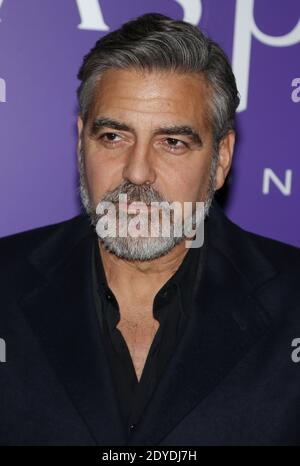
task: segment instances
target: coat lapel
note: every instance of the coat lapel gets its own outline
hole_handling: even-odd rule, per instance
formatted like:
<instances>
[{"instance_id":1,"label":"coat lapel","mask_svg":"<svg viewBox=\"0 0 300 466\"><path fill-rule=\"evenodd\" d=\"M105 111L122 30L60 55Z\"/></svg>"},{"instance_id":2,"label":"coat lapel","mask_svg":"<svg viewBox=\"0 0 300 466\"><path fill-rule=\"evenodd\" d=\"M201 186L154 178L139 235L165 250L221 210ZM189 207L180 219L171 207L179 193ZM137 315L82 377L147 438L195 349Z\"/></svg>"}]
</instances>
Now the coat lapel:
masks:
<instances>
[{"instance_id":1,"label":"coat lapel","mask_svg":"<svg viewBox=\"0 0 300 466\"><path fill-rule=\"evenodd\" d=\"M253 247L251 242L244 239L245 243L241 245L241 235L236 236L238 227L234 226L225 216L214 202L208 222L209 231L205 238L207 244L203 275L194 304L192 315L181 341L169 362L137 429L130 439L127 445L157 445L172 431L181 420L215 388L268 329L270 321L268 312L255 297L255 293L261 284L267 282L272 285L272 281L276 276L275 270ZM259 277L257 271L257 263L260 267ZM248 271L247 275L242 272L243 269ZM246 264L250 259L251 264Z\"/></svg>"},{"instance_id":2,"label":"coat lapel","mask_svg":"<svg viewBox=\"0 0 300 466\"><path fill-rule=\"evenodd\" d=\"M124 443L124 434L114 392L112 380L99 333L99 327L92 298L91 277L92 230L89 228L87 218L81 216L54 235L39 247L31 254L30 261L39 272L39 284L32 287L19 301L49 361L90 433L96 444L116 445Z\"/></svg>"}]
</instances>

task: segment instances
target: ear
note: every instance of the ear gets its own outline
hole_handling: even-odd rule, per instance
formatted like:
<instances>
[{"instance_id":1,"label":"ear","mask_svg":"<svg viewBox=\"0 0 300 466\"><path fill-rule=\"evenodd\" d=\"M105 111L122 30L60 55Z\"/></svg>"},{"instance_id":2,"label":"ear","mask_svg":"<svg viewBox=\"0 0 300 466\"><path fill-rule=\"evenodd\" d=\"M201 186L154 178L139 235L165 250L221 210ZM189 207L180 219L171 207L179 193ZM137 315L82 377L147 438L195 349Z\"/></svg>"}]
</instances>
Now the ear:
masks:
<instances>
[{"instance_id":1,"label":"ear","mask_svg":"<svg viewBox=\"0 0 300 466\"><path fill-rule=\"evenodd\" d=\"M216 175L216 181L215 188L216 190L220 189L223 185L230 169L232 162L235 140L235 132L231 129L227 134L221 141L219 145L219 158L217 170Z\"/></svg>"},{"instance_id":2,"label":"ear","mask_svg":"<svg viewBox=\"0 0 300 466\"><path fill-rule=\"evenodd\" d=\"M83 135L83 121L80 115L78 113L77 122L77 130L78 134L77 145L77 151L78 161L80 156L80 151L82 143Z\"/></svg>"}]
</instances>

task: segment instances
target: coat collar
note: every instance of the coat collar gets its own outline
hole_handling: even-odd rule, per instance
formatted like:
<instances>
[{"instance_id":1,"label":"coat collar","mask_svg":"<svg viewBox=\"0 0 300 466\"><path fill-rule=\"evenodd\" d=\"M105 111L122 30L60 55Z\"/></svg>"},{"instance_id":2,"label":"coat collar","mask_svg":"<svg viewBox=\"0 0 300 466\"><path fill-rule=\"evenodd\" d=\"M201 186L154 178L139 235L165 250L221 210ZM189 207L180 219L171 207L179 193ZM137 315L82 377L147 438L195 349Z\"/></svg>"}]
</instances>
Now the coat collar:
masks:
<instances>
[{"instance_id":1,"label":"coat collar","mask_svg":"<svg viewBox=\"0 0 300 466\"><path fill-rule=\"evenodd\" d=\"M127 438L117 406L111 375L100 337L97 318L92 297L91 278L91 257L94 232L87 216L83 214L59 225L35 247L29 256L30 270L28 263L22 274L27 273L26 286L18 300L57 375L85 423L96 444L116 445L129 444L156 445L198 404L210 393L268 329L277 306L267 301L271 291L277 286L278 273L257 248L251 238L227 218L214 200L208 219L207 252L201 281L187 328L158 385L136 431Z\"/></svg>"}]
</instances>

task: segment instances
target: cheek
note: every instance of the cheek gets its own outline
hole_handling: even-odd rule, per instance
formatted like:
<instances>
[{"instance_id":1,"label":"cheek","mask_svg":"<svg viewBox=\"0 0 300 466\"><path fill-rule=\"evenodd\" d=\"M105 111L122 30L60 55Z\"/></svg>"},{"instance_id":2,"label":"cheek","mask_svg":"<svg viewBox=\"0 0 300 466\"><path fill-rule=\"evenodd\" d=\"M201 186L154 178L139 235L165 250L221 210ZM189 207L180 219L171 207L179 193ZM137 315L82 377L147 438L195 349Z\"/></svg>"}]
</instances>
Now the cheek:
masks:
<instances>
[{"instance_id":1,"label":"cheek","mask_svg":"<svg viewBox=\"0 0 300 466\"><path fill-rule=\"evenodd\" d=\"M208 156L203 158L199 164L191 171L190 181L193 187L196 198L197 201L203 200L206 195L207 191L209 187L210 171L210 157Z\"/></svg>"},{"instance_id":2,"label":"cheek","mask_svg":"<svg viewBox=\"0 0 300 466\"><path fill-rule=\"evenodd\" d=\"M95 155L91 153L86 159L86 171L87 183L90 194L92 199L94 203L98 203L108 191L112 191L118 187L122 181L122 172L121 168L114 163L107 161L99 154L95 154Z\"/></svg>"},{"instance_id":3,"label":"cheek","mask_svg":"<svg viewBox=\"0 0 300 466\"><path fill-rule=\"evenodd\" d=\"M170 196L173 200L186 201L194 201L201 200L206 193L208 188L209 172L209 166L203 165L199 166L199 163L198 166L185 167L175 171L169 175L165 182L169 188Z\"/></svg>"},{"instance_id":4,"label":"cheek","mask_svg":"<svg viewBox=\"0 0 300 466\"><path fill-rule=\"evenodd\" d=\"M95 159L91 157L86 159L85 169L88 188L92 199L95 202L99 202L99 201L103 195L109 188L108 184L108 180L107 171L103 165L99 163L100 162Z\"/></svg>"}]
</instances>

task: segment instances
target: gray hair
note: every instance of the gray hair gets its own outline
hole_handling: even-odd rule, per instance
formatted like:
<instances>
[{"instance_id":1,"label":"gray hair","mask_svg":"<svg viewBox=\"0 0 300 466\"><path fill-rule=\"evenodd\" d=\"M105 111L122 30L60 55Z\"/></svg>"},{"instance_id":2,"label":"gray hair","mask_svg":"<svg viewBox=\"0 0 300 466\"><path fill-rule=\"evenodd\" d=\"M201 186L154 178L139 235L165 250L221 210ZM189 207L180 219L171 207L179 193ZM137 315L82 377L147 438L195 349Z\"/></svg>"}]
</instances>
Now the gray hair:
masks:
<instances>
[{"instance_id":1,"label":"gray hair","mask_svg":"<svg viewBox=\"0 0 300 466\"><path fill-rule=\"evenodd\" d=\"M84 58L77 76L81 82L77 90L77 94L79 105L79 111L84 123L87 121L96 83L100 79L103 72L109 69L126 69L131 68L150 71L155 70L175 71L183 73L196 73L204 76L210 90L208 121L212 128L215 148L217 150L220 141L227 134L229 130L234 129L235 111L239 104L239 96L234 75L227 57L219 45L203 34L198 27L182 21L178 21L166 16L155 13L148 13L126 23L121 28L110 33L98 40L94 46Z\"/></svg>"}]
</instances>

